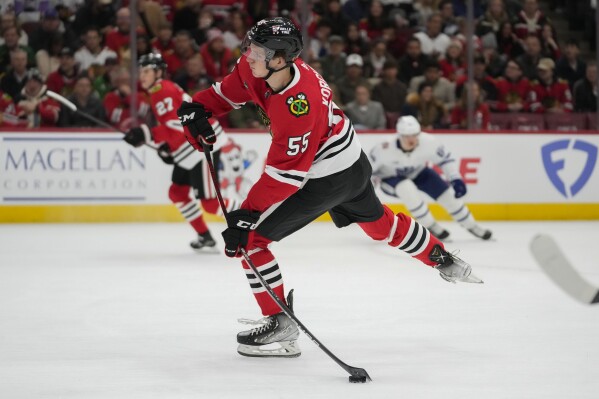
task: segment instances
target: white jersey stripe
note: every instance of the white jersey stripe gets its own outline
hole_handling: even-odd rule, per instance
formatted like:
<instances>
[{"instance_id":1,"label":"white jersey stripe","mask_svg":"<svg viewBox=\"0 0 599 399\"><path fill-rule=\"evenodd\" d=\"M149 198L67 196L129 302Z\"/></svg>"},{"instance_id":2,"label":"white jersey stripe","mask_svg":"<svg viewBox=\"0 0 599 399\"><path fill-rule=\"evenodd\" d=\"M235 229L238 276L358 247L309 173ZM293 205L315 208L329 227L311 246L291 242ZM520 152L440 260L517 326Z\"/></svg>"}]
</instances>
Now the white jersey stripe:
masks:
<instances>
[{"instance_id":1,"label":"white jersey stripe","mask_svg":"<svg viewBox=\"0 0 599 399\"><path fill-rule=\"evenodd\" d=\"M245 103L235 103L229 99L222 93L221 88L221 82L216 82L218 83L214 83L212 87L213 87L216 93L222 98L230 105L234 108L237 109L241 108Z\"/></svg>"}]
</instances>

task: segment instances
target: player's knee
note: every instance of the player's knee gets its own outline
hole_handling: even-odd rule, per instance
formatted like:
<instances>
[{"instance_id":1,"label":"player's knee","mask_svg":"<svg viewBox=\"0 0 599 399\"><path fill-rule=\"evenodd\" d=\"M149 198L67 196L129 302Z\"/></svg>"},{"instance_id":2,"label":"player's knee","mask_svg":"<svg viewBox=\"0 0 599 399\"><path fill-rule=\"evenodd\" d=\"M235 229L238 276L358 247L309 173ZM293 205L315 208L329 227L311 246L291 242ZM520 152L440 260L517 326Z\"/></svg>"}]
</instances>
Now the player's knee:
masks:
<instances>
[{"instance_id":1,"label":"player's knee","mask_svg":"<svg viewBox=\"0 0 599 399\"><path fill-rule=\"evenodd\" d=\"M169 198L173 203L184 202L188 202L190 199L189 194L190 186L184 185L172 184L169 189Z\"/></svg>"}]
</instances>

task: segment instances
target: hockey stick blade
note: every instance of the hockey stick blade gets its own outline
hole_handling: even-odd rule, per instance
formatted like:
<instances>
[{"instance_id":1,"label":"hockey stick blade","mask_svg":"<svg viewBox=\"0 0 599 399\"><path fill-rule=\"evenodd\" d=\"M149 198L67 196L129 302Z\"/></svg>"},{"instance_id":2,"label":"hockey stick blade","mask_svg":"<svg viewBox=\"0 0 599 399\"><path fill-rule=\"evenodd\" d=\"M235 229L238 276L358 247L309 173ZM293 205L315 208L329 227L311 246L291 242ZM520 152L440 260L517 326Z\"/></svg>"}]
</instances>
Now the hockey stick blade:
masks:
<instances>
[{"instance_id":1,"label":"hockey stick blade","mask_svg":"<svg viewBox=\"0 0 599 399\"><path fill-rule=\"evenodd\" d=\"M555 241L550 235L540 234L533 238L530 244L531 251L535 259L539 265L555 284L572 297L578 301L587 304L595 304L599 303L599 288L595 287L585 280L576 270L560 249Z\"/></svg>"},{"instance_id":2,"label":"hockey stick blade","mask_svg":"<svg viewBox=\"0 0 599 399\"><path fill-rule=\"evenodd\" d=\"M351 366L343 362L335 355L312 334L295 315L289 308L276 294L259 272L247 253L245 249L241 248L241 253L255 276L259 279L261 283L269 295L277 304L284 313L294 321L300 330L326 354L342 368L352 376L357 377L365 381L373 381L365 369ZM217 179L214 165L208 145L202 144L202 145L218 201L224 215L225 219L228 213L220 190L220 186Z\"/></svg>"}]
</instances>

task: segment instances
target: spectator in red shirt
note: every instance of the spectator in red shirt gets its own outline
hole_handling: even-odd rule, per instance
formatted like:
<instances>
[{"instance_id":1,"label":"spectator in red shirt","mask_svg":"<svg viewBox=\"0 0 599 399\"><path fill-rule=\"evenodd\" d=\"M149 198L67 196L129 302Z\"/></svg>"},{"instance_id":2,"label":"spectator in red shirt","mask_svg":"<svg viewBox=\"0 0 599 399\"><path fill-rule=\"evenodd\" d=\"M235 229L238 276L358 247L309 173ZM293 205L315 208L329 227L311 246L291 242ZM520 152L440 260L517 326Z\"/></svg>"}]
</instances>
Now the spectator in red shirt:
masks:
<instances>
[{"instance_id":1,"label":"spectator in red shirt","mask_svg":"<svg viewBox=\"0 0 599 399\"><path fill-rule=\"evenodd\" d=\"M19 111L11 96L7 94L0 91L0 127L5 127L26 126L26 119L21 119L17 116Z\"/></svg>"},{"instance_id":2,"label":"spectator in red shirt","mask_svg":"<svg viewBox=\"0 0 599 399\"><path fill-rule=\"evenodd\" d=\"M160 54L164 57L168 54L174 52L175 46L173 38L173 33L172 28L170 24L166 24L159 27L157 36L151 40L151 44L154 51Z\"/></svg>"},{"instance_id":3,"label":"spectator in red shirt","mask_svg":"<svg viewBox=\"0 0 599 399\"><path fill-rule=\"evenodd\" d=\"M483 100L478 83L472 81L471 88L474 99L474 124L473 129L478 129L487 130L489 126L490 113L488 105L483 102ZM465 86L460 99L456 104L451 113L451 128L456 129L466 129L468 126L468 93L467 86Z\"/></svg>"},{"instance_id":4,"label":"spectator in red shirt","mask_svg":"<svg viewBox=\"0 0 599 399\"><path fill-rule=\"evenodd\" d=\"M115 52L120 60L124 58L129 59L128 55L129 49L129 33L133 22L128 8L120 8L116 14L116 28L108 32L105 37L105 46Z\"/></svg>"},{"instance_id":5,"label":"spectator in red shirt","mask_svg":"<svg viewBox=\"0 0 599 399\"><path fill-rule=\"evenodd\" d=\"M371 40L381 36L384 28L388 18L384 14L384 9L381 1L377 0L373 0L370 5L368 17L360 22L359 26L361 31L365 33L367 37Z\"/></svg>"},{"instance_id":6,"label":"spectator in red shirt","mask_svg":"<svg viewBox=\"0 0 599 399\"><path fill-rule=\"evenodd\" d=\"M206 72L201 54L196 54L186 61L185 66L185 70L173 78L173 81L179 85L186 93L192 95L201 90L209 88L215 81L209 76L206 73Z\"/></svg>"},{"instance_id":7,"label":"spectator in red shirt","mask_svg":"<svg viewBox=\"0 0 599 399\"><path fill-rule=\"evenodd\" d=\"M131 77L129 71L126 67L118 67L112 71L111 76L112 85L117 88L105 95L103 103L108 121L113 125L122 131L126 131L133 126L138 126L139 124L147 122L148 113L150 106L143 92L137 92L137 114L138 118L137 123L132 123L134 122L131 115L131 88L130 83Z\"/></svg>"},{"instance_id":8,"label":"spectator in red shirt","mask_svg":"<svg viewBox=\"0 0 599 399\"><path fill-rule=\"evenodd\" d=\"M183 70L185 62L195 54L197 53L197 47L190 34L188 31L183 30L177 32L174 37L175 49L172 53L164 55L164 59L167 64L167 71L170 76L174 76L178 73Z\"/></svg>"},{"instance_id":9,"label":"spectator in red shirt","mask_svg":"<svg viewBox=\"0 0 599 399\"><path fill-rule=\"evenodd\" d=\"M523 8L515 18L514 25L515 34L522 40L530 35L534 35L540 38L542 31L542 27L549 21L539 9L538 2L537 0L524 0Z\"/></svg>"},{"instance_id":10,"label":"spectator in red shirt","mask_svg":"<svg viewBox=\"0 0 599 399\"><path fill-rule=\"evenodd\" d=\"M23 118L27 120L27 127L47 127L56 126L59 117L60 109L60 105L54 100L45 95L46 89L42 76L35 68L28 71L26 83L21 93L15 101L18 105L20 112L19 117Z\"/></svg>"},{"instance_id":11,"label":"spectator in red shirt","mask_svg":"<svg viewBox=\"0 0 599 399\"><path fill-rule=\"evenodd\" d=\"M555 79L554 74L555 64L553 60L549 58L542 58L539 62L537 67L539 80L532 82L531 89L529 93L530 108L532 112L539 113L549 112L550 113L565 113L573 111L572 95L567 81L559 79Z\"/></svg>"},{"instance_id":12,"label":"spectator in red shirt","mask_svg":"<svg viewBox=\"0 0 599 399\"><path fill-rule=\"evenodd\" d=\"M530 88L530 83L528 79L523 76L523 72L521 67L515 60L509 60L505 69L504 77L498 78L495 82L497 90L497 101L490 103L492 111L501 112L528 112L529 106L527 101Z\"/></svg>"},{"instance_id":13,"label":"spectator in red shirt","mask_svg":"<svg viewBox=\"0 0 599 399\"><path fill-rule=\"evenodd\" d=\"M75 62L73 49L66 47L61 50L59 60L60 64L57 70L49 74L46 83L48 89L64 96L70 95L74 87L79 70L78 66Z\"/></svg>"},{"instance_id":14,"label":"spectator in red shirt","mask_svg":"<svg viewBox=\"0 0 599 399\"><path fill-rule=\"evenodd\" d=\"M453 40L448 47L444 57L439 62L442 74L442 76L450 81L454 82L466 73L466 65L463 52L463 47L460 41Z\"/></svg>"},{"instance_id":15,"label":"spectator in red shirt","mask_svg":"<svg viewBox=\"0 0 599 399\"><path fill-rule=\"evenodd\" d=\"M225 47L222 32L217 29L211 29L208 33L207 42L201 47L200 52L204 61L207 74L217 82L221 81L229 72L229 64L232 58L232 54L230 50Z\"/></svg>"}]
</instances>

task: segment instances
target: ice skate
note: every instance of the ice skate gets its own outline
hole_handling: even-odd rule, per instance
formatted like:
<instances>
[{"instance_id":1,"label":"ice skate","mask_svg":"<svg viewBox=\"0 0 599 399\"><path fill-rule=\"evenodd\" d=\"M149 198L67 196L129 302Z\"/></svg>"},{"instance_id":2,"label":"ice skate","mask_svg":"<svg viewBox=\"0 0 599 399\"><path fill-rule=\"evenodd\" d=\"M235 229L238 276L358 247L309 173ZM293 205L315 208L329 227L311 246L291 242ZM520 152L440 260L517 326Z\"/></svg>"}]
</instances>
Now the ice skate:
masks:
<instances>
[{"instance_id":1,"label":"ice skate","mask_svg":"<svg viewBox=\"0 0 599 399\"><path fill-rule=\"evenodd\" d=\"M439 245L435 245L435 246L429 255L429 259L438 264L434 267L439 271L441 277L446 281L454 283L458 282L477 283L483 283L483 281L471 273L471 266L461 259L454 255L449 253L441 248Z\"/></svg>"},{"instance_id":2,"label":"ice skate","mask_svg":"<svg viewBox=\"0 0 599 399\"><path fill-rule=\"evenodd\" d=\"M205 231L207 232L198 235L197 239L191 242L190 243L191 248L198 253L215 252L216 248L216 242L212 237L209 231Z\"/></svg>"},{"instance_id":3,"label":"ice skate","mask_svg":"<svg viewBox=\"0 0 599 399\"><path fill-rule=\"evenodd\" d=\"M299 335L299 331L295 323L284 313L282 312L274 315L262 318L261 320L255 321L240 319L240 323L258 325L260 326L237 334L237 341L239 345L237 350L240 355L252 357L297 357L301 355L301 351L297 343L297 339ZM292 291L288 294L287 302L290 309L292 309Z\"/></svg>"},{"instance_id":4,"label":"ice skate","mask_svg":"<svg viewBox=\"0 0 599 399\"><path fill-rule=\"evenodd\" d=\"M442 227L437 223L435 223L429 227L428 230L436 237L440 240L444 240L448 238L450 234L449 232Z\"/></svg>"},{"instance_id":5,"label":"ice skate","mask_svg":"<svg viewBox=\"0 0 599 399\"><path fill-rule=\"evenodd\" d=\"M468 230L470 233L479 238L483 240L489 240L492 236L492 232L477 225L476 225Z\"/></svg>"}]
</instances>

